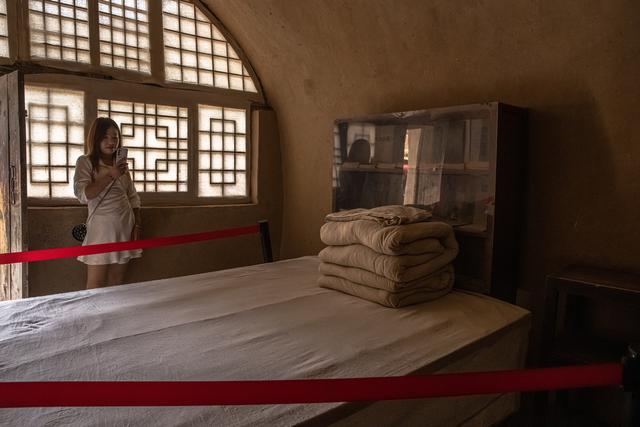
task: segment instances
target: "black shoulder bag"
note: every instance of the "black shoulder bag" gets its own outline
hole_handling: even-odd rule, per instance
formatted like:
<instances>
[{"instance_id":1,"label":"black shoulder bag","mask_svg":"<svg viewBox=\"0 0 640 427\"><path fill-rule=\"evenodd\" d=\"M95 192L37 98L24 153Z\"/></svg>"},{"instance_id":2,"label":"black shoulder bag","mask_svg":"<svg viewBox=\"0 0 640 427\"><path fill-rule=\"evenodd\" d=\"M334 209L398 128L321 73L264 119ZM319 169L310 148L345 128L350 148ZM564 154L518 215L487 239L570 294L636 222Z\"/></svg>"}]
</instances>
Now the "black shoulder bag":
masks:
<instances>
[{"instance_id":1,"label":"black shoulder bag","mask_svg":"<svg viewBox=\"0 0 640 427\"><path fill-rule=\"evenodd\" d=\"M83 242L85 238L87 233L87 229L86 225L96 211L103 200L109 192L114 184L116 180L113 180L110 185L108 189L101 198L91 214L87 219L86 223L82 223L77 225L73 227L71 233L74 239L80 242Z\"/></svg>"}]
</instances>

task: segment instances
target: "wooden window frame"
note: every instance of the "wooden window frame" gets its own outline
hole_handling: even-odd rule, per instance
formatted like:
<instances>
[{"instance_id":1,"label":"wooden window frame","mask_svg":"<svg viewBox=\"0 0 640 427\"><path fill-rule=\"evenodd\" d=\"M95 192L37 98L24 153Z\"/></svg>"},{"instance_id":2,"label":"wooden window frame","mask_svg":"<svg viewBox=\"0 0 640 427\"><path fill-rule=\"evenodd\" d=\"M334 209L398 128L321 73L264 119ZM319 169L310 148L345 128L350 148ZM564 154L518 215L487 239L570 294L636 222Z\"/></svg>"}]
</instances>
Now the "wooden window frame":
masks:
<instances>
[{"instance_id":1,"label":"wooden window frame","mask_svg":"<svg viewBox=\"0 0 640 427\"><path fill-rule=\"evenodd\" d=\"M139 193L143 205L164 206L252 204L255 198L252 178L257 172L252 157L254 141L251 134L253 103L246 99L239 99L234 94L212 97L209 93L196 91L186 91L182 89L162 88L112 80L97 80L89 77L54 74L33 74L25 76L25 86L40 86L49 88L73 90L84 92L85 136L93 120L97 115L97 99L109 99L130 102L142 102L188 108L188 139L189 143L188 162L188 192ZM246 110L246 182L247 194L243 196L204 197L198 196L198 148L199 122L198 105L207 105L227 108L242 109ZM80 205L76 198L50 198L28 197L29 206L69 206Z\"/></svg>"},{"instance_id":2,"label":"wooden window frame","mask_svg":"<svg viewBox=\"0 0 640 427\"><path fill-rule=\"evenodd\" d=\"M90 56L91 60L89 64L31 57L30 51L31 45L29 25L29 0L13 0L7 2L9 41L9 58L0 58L0 72L21 71L25 74L25 84L60 89L79 90L85 92L85 135L97 113L97 102L99 98L187 107L189 112L189 144L188 173L189 191L185 193L140 193L143 204L159 206L212 205L229 205L255 203L256 198L254 180L258 166L251 161L256 148L251 121L253 108L267 105L260 82L245 54L222 24L200 0L180 0L194 4L213 24L233 48L251 77L257 92L252 92L170 81L165 80L164 38L162 0L148 0L149 45L151 73L147 73L100 65L100 46L98 16L98 0L88 0ZM220 107L244 109L246 113L246 196L199 197L197 193L198 179L198 104ZM29 206L69 206L78 205L77 199L69 198L52 198L28 197Z\"/></svg>"},{"instance_id":3,"label":"wooden window frame","mask_svg":"<svg viewBox=\"0 0 640 427\"><path fill-rule=\"evenodd\" d=\"M210 86L167 81L165 77L164 40L162 6L162 0L148 0L149 10L148 9L151 74L113 67L100 65L100 47L97 0L87 0L88 4L90 32L89 36L91 64L86 64L74 62L30 57L29 0L7 1L7 12L9 19L9 38L10 58L0 58L0 64L34 64L36 69L53 71L54 70L82 73L89 76L102 76L130 82L155 84L163 87L201 91L215 94L231 92L242 98L258 103L265 103L263 92L260 82L245 54L222 24L200 0L179 0L194 4L222 34L235 51L252 79L257 92L247 92L234 89L227 89ZM19 67L26 73L25 67Z\"/></svg>"},{"instance_id":4,"label":"wooden window frame","mask_svg":"<svg viewBox=\"0 0 640 427\"><path fill-rule=\"evenodd\" d=\"M8 9L9 5L7 4L6 0L0 0L5 2L5 14L7 23L6 27L7 33L7 35L1 37L6 37L7 40L8 56L4 57L5 56L0 56L0 59L5 60L10 59L11 49L11 39L10 41L11 28L10 30L11 25L9 21L9 13Z\"/></svg>"}]
</instances>

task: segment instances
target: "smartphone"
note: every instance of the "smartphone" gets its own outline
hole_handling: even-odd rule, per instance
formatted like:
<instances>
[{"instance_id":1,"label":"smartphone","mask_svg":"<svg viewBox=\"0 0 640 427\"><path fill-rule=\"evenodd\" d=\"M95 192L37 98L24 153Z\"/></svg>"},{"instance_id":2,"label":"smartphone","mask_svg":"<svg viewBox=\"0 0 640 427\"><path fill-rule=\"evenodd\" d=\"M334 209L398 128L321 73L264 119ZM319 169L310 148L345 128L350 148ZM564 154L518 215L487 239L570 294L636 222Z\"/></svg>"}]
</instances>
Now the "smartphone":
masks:
<instances>
[{"instance_id":1,"label":"smartphone","mask_svg":"<svg viewBox=\"0 0 640 427\"><path fill-rule=\"evenodd\" d=\"M123 147L116 149L116 152L115 163L118 164L122 162L126 162L127 157L128 153L128 149Z\"/></svg>"}]
</instances>

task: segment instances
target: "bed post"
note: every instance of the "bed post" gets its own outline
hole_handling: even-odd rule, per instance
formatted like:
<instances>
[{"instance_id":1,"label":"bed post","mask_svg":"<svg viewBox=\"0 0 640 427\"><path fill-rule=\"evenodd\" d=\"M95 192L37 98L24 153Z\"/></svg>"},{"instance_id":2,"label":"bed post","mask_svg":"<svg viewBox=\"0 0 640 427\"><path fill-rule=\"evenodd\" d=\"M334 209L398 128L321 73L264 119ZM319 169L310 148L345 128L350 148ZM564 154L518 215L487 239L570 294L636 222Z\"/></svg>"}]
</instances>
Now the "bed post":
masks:
<instances>
[{"instance_id":1,"label":"bed post","mask_svg":"<svg viewBox=\"0 0 640 427\"><path fill-rule=\"evenodd\" d=\"M622 359L623 368L622 379L622 385L626 395L625 410L622 424L626 427L636 426L640 425L640 343L633 343L628 346L627 354Z\"/></svg>"},{"instance_id":2,"label":"bed post","mask_svg":"<svg viewBox=\"0 0 640 427\"><path fill-rule=\"evenodd\" d=\"M269 221L265 220L258 221L260 231L263 259L265 263L273 262L273 258L272 251L270 235L268 222Z\"/></svg>"}]
</instances>

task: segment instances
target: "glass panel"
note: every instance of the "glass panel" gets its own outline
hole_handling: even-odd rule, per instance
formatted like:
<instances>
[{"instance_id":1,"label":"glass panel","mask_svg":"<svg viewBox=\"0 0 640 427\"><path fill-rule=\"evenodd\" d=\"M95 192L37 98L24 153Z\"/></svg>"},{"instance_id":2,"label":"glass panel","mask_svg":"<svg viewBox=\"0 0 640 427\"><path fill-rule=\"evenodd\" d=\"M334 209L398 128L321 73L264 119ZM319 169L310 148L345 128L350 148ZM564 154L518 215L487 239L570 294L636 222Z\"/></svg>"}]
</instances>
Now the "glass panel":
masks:
<instances>
[{"instance_id":1,"label":"glass panel","mask_svg":"<svg viewBox=\"0 0 640 427\"><path fill-rule=\"evenodd\" d=\"M214 75L215 86L217 87L224 88L229 88L229 75L225 73L219 73L215 72Z\"/></svg>"},{"instance_id":2,"label":"glass panel","mask_svg":"<svg viewBox=\"0 0 640 427\"><path fill-rule=\"evenodd\" d=\"M142 192L186 192L188 187L188 112L186 108L171 106L111 100L98 100L98 116L109 116L121 126L123 145L129 148L129 164L137 191Z\"/></svg>"},{"instance_id":3,"label":"glass panel","mask_svg":"<svg viewBox=\"0 0 640 427\"><path fill-rule=\"evenodd\" d=\"M198 156L199 160L198 169L199 180L198 187L198 196L203 197L248 196L246 181L246 110L226 108L218 106L199 105L199 129Z\"/></svg>"},{"instance_id":4,"label":"glass panel","mask_svg":"<svg viewBox=\"0 0 640 427\"><path fill-rule=\"evenodd\" d=\"M87 2L82 0L29 0L29 16L31 40L31 56L49 59L86 63L90 63L89 46L89 35Z\"/></svg>"},{"instance_id":5,"label":"glass panel","mask_svg":"<svg viewBox=\"0 0 640 427\"><path fill-rule=\"evenodd\" d=\"M75 198L73 190L73 176L77 158L84 153L84 92L48 88L26 85L25 90L25 101L26 115L25 119L26 141L27 193L28 197L36 197L51 198L56 197Z\"/></svg>"},{"instance_id":6,"label":"glass panel","mask_svg":"<svg viewBox=\"0 0 640 427\"><path fill-rule=\"evenodd\" d=\"M101 61L101 65L121 68L144 73L150 73L148 21L148 11L146 2L125 1L123 6L122 0L99 0L99 25Z\"/></svg>"},{"instance_id":7,"label":"glass panel","mask_svg":"<svg viewBox=\"0 0 640 427\"><path fill-rule=\"evenodd\" d=\"M252 80L246 77L244 79L245 88L247 88L247 91L254 92L256 92L256 89L254 85Z\"/></svg>"},{"instance_id":8,"label":"glass panel","mask_svg":"<svg viewBox=\"0 0 640 427\"><path fill-rule=\"evenodd\" d=\"M256 87L250 75L239 59L235 51L222 35L202 12L194 4L180 0L163 0L164 48L179 49L181 54L165 55L166 80L224 88L228 88L248 92L257 92ZM233 64L228 65L229 58L233 59ZM227 73L233 73L232 81Z\"/></svg>"},{"instance_id":9,"label":"glass panel","mask_svg":"<svg viewBox=\"0 0 640 427\"><path fill-rule=\"evenodd\" d=\"M468 111L429 110L389 114L360 119L337 120L334 132L334 183L335 191L334 210L368 208L386 205L412 205L431 211L434 219L444 221L456 227L472 233L483 233L487 226L487 213L493 204L494 191L490 171L490 164L495 148L495 142L489 138L489 109L474 108Z\"/></svg>"},{"instance_id":10,"label":"glass panel","mask_svg":"<svg viewBox=\"0 0 640 427\"><path fill-rule=\"evenodd\" d=\"M224 186L224 196L230 197L245 196L246 194L246 174L243 172L235 172L233 175L234 184L228 184Z\"/></svg>"}]
</instances>

